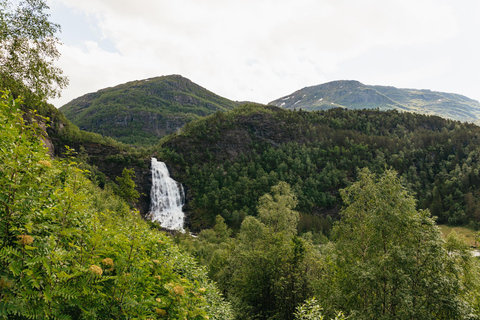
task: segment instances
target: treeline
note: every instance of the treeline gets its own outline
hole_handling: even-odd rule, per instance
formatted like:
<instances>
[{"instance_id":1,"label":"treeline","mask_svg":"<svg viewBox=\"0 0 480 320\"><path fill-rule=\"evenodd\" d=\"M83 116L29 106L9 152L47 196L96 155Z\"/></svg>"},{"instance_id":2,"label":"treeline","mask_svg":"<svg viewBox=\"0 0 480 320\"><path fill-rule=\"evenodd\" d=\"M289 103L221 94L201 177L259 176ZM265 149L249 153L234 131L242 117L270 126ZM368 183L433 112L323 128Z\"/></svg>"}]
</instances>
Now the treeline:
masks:
<instances>
[{"instance_id":1,"label":"treeline","mask_svg":"<svg viewBox=\"0 0 480 320\"><path fill-rule=\"evenodd\" d=\"M328 233L331 227L331 221L336 219L342 203L338 190L347 186L356 178L359 169L367 167L373 172L380 173L389 168L397 170L416 197L420 209L428 209L437 217L439 223L480 225L479 130L477 126L430 116L395 111L355 110L336 109L314 112L290 111L258 105L245 105L226 113L220 113L189 123L179 134L170 136L163 144L162 155L174 170L178 180L186 185L191 195L188 208L192 229L199 229L212 225L216 215L220 214L232 228L238 228L244 216L257 214L256 205L258 198L280 181L288 182L299 199L298 209L302 217L299 226L302 231L315 230Z\"/></svg>"}]
</instances>

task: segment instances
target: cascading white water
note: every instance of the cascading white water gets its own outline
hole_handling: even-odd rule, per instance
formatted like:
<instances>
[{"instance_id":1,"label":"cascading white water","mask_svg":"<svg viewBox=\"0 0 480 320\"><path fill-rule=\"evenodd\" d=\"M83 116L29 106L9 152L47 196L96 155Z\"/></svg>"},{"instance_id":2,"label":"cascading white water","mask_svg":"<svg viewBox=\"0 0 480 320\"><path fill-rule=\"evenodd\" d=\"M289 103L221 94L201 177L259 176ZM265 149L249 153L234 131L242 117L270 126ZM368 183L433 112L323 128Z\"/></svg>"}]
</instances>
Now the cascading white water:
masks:
<instances>
[{"instance_id":1,"label":"cascading white water","mask_svg":"<svg viewBox=\"0 0 480 320\"><path fill-rule=\"evenodd\" d=\"M151 162L152 180L150 216L151 220L159 222L161 226L167 229L183 231L184 219L184 215L182 208L185 203L185 195L182 185L171 178L165 163L156 160L156 158L152 158Z\"/></svg>"}]
</instances>

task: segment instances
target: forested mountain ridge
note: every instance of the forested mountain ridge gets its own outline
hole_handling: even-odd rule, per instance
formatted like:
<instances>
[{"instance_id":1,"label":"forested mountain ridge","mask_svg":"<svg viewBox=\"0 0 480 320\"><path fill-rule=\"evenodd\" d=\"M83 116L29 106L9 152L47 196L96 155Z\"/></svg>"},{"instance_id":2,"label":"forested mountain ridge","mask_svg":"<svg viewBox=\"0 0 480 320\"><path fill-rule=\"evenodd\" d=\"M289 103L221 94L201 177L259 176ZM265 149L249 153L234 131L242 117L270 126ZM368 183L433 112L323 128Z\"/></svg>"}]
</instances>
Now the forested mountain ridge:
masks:
<instances>
[{"instance_id":1,"label":"forested mountain ridge","mask_svg":"<svg viewBox=\"0 0 480 320\"><path fill-rule=\"evenodd\" d=\"M186 186L189 199L186 209L190 227L196 230L211 226L216 214L221 214L230 225L238 227L245 216L257 214L256 205L258 198L281 180L290 184L299 201L297 208L301 215L299 229L304 231L313 229L327 233L341 206L338 190L347 186L355 179L359 168L367 167L374 172L382 173L387 167L397 170L416 196L419 208L427 208L443 223L459 224L480 222L480 166L478 162L480 154L480 128L474 125L437 117L396 111L330 109L312 112L286 110L270 106L247 104L225 113L221 112L187 124L179 133L169 136L162 146L160 158L169 164L176 179Z\"/></svg>"},{"instance_id":2,"label":"forested mountain ridge","mask_svg":"<svg viewBox=\"0 0 480 320\"><path fill-rule=\"evenodd\" d=\"M480 123L480 102L458 94L439 92L429 90L401 89L390 86L381 86L365 85L357 81L341 80L304 88L289 95L268 103L286 109L300 109L309 111L330 109L336 107L343 107L349 109L372 109L387 110L394 109L430 115L436 115L450 119L475 123Z\"/></svg>"},{"instance_id":3,"label":"forested mountain ridge","mask_svg":"<svg viewBox=\"0 0 480 320\"><path fill-rule=\"evenodd\" d=\"M174 132L181 128L184 124L199 117L211 114L217 111L225 111L233 108L237 103L217 95L205 89L180 75L171 75L130 82L113 87L100 90L94 93L90 93L73 100L60 108L67 118L82 129L114 138L119 141L129 144L144 145L155 145L161 137Z\"/></svg>"}]
</instances>

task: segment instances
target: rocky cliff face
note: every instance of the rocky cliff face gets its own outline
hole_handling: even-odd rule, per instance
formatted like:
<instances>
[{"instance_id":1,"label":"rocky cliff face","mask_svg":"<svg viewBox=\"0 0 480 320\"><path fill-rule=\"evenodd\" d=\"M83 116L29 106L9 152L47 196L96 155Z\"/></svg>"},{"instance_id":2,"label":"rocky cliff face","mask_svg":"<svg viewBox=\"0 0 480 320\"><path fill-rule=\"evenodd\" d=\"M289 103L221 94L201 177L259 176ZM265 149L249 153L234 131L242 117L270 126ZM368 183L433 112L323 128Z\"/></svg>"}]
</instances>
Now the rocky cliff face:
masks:
<instances>
[{"instance_id":1,"label":"rocky cliff face","mask_svg":"<svg viewBox=\"0 0 480 320\"><path fill-rule=\"evenodd\" d=\"M82 130L109 135L110 129L108 128L114 128L115 132L121 133L125 132L125 136L128 137L128 132L135 128L149 136L160 138L166 135L176 132L185 125L185 123L190 121L190 118L183 116L170 116L143 111L139 111L131 114L122 114L112 115L105 118L98 118L94 120L89 124L85 124L78 127Z\"/></svg>"}]
</instances>

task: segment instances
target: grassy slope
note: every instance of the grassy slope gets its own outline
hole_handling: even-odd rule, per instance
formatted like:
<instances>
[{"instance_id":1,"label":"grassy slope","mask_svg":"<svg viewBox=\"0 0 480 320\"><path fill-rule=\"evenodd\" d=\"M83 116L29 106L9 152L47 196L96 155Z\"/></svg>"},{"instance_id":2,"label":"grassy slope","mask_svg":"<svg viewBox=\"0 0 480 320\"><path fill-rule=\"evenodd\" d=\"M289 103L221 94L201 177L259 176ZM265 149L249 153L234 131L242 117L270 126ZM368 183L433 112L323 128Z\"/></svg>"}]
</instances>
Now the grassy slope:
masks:
<instances>
[{"instance_id":1,"label":"grassy slope","mask_svg":"<svg viewBox=\"0 0 480 320\"><path fill-rule=\"evenodd\" d=\"M460 226L455 227L446 225L439 225L440 228L444 237L448 236L452 231L455 231L469 246L474 247L478 247L478 241L476 241L477 233L478 232L472 229L473 228L465 227L458 227Z\"/></svg>"}]
</instances>

